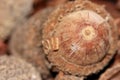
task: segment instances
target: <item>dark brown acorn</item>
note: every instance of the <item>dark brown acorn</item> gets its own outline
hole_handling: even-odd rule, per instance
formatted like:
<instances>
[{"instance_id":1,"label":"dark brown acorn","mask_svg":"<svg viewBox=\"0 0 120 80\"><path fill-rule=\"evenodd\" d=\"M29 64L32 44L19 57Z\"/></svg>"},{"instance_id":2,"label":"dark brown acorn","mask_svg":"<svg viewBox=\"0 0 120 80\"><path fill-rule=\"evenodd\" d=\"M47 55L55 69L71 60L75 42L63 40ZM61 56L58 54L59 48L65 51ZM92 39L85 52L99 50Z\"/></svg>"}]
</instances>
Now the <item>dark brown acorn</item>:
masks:
<instances>
[{"instance_id":1,"label":"dark brown acorn","mask_svg":"<svg viewBox=\"0 0 120 80\"><path fill-rule=\"evenodd\" d=\"M75 1L69 2L58 8L50 15L48 20L45 22L43 30L43 42L44 50L46 54L48 57L48 59L52 64L55 67L59 70L64 72L64 73L81 76L85 76L98 72L106 66L112 58L115 53L116 49L117 37L117 31L116 27L113 22L113 20L109 13L101 6L93 3L87 0L77 0Z\"/></svg>"}]
</instances>

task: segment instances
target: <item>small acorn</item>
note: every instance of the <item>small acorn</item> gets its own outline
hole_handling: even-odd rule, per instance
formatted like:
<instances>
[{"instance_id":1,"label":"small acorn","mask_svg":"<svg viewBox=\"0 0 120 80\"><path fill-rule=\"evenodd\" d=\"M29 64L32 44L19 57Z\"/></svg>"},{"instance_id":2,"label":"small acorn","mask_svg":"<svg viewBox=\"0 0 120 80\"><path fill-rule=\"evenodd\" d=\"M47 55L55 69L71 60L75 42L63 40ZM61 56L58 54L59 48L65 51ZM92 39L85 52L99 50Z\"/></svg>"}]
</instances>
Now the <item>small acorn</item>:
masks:
<instances>
[{"instance_id":1,"label":"small acorn","mask_svg":"<svg viewBox=\"0 0 120 80\"><path fill-rule=\"evenodd\" d=\"M15 28L16 26L17 28L19 24L20 25L24 23L26 20L29 13L30 15L32 8L33 0L0 0L0 40L4 40L8 38L8 37L12 32Z\"/></svg>"},{"instance_id":2,"label":"small acorn","mask_svg":"<svg viewBox=\"0 0 120 80\"><path fill-rule=\"evenodd\" d=\"M0 56L0 73L1 77L0 75L0 80L42 80L40 76L36 70L32 65L17 57L11 56L7 56L3 55L5 56Z\"/></svg>"},{"instance_id":3,"label":"small acorn","mask_svg":"<svg viewBox=\"0 0 120 80\"><path fill-rule=\"evenodd\" d=\"M101 6L91 2L92 1L86 0L75 0L77 1L72 1L65 4L56 9L49 17L49 18L45 23L43 29L43 39L42 43L44 47L44 50L49 60L53 66L54 67L60 71L65 72L63 73L70 74L80 76L86 76L91 74L96 73L103 69L109 62L112 58L116 51L117 47L116 45L118 37L117 31L117 27L116 26L113 22L114 22L113 19L107 11Z\"/></svg>"},{"instance_id":4,"label":"small acorn","mask_svg":"<svg viewBox=\"0 0 120 80\"><path fill-rule=\"evenodd\" d=\"M44 52L42 48L42 42L41 44L42 38L42 30L43 26L42 25L47 18L47 17L53 9L54 8L47 8L45 9L40 11L33 15L24 25L17 28L15 32L13 32L13 33L10 40L9 48L12 55L18 56L33 64L37 69L37 70L42 73L40 73L45 80L47 78L51 76L50 75L48 68L49 68L48 62L45 57Z\"/></svg>"}]
</instances>

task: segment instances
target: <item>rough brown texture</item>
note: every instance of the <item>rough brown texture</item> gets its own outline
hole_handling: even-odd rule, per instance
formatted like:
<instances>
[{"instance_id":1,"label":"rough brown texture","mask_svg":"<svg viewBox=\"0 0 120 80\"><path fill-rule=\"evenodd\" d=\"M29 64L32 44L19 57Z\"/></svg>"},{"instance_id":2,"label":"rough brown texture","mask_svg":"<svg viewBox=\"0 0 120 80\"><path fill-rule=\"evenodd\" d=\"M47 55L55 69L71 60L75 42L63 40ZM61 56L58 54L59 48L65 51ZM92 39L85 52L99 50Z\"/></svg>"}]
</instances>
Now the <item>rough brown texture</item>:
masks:
<instances>
[{"instance_id":1,"label":"rough brown texture","mask_svg":"<svg viewBox=\"0 0 120 80\"><path fill-rule=\"evenodd\" d=\"M112 66L105 71L100 77L99 80L119 80L120 78L120 54L118 54L115 56L115 60Z\"/></svg>"},{"instance_id":2,"label":"rough brown texture","mask_svg":"<svg viewBox=\"0 0 120 80\"><path fill-rule=\"evenodd\" d=\"M4 40L9 36L7 35L11 35L10 34L14 28L21 24L23 24L23 22L24 22L26 18L25 17L31 12L32 6L32 2L33 4L32 0L0 0L0 39Z\"/></svg>"},{"instance_id":3,"label":"rough brown texture","mask_svg":"<svg viewBox=\"0 0 120 80\"><path fill-rule=\"evenodd\" d=\"M115 18L114 23L117 25L118 29L118 33L120 37L120 17L116 19ZM118 45L120 46L120 44ZM120 47L119 47L119 48L120 48Z\"/></svg>"},{"instance_id":4,"label":"rough brown texture","mask_svg":"<svg viewBox=\"0 0 120 80\"><path fill-rule=\"evenodd\" d=\"M41 80L40 76L34 67L30 64L17 57L11 56L0 56L0 73L1 77L0 75L0 80Z\"/></svg>"},{"instance_id":5,"label":"rough brown texture","mask_svg":"<svg viewBox=\"0 0 120 80\"><path fill-rule=\"evenodd\" d=\"M48 6L54 6L62 4L68 1L69 0L48 0L47 5Z\"/></svg>"},{"instance_id":6,"label":"rough brown texture","mask_svg":"<svg viewBox=\"0 0 120 80\"><path fill-rule=\"evenodd\" d=\"M56 80L84 80L84 78L82 77L78 77L70 75L65 75L64 73L60 72L55 79Z\"/></svg>"},{"instance_id":7,"label":"rough brown texture","mask_svg":"<svg viewBox=\"0 0 120 80\"><path fill-rule=\"evenodd\" d=\"M43 42L44 50L47 55L49 60L53 65L55 67L59 70L73 75L84 76L90 75L90 74L98 72L106 66L112 58L115 53L116 49L117 37L117 32L116 28L118 28L114 25L113 20L109 13L102 7L87 0L79 0L72 2L68 2L68 3L58 8L51 14L49 18L44 25L43 32Z\"/></svg>"},{"instance_id":8,"label":"rough brown texture","mask_svg":"<svg viewBox=\"0 0 120 80\"><path fill-rule=\"evenodd\" d=\"M27 21L25 25L18 28L17 29L13 34L10 41L10 47L9 45L10 50L13 55L19 56L25 59L29 62L33 64L35 66L36 66L39 71L40 71L43 78L47 78L49 75L48 67L50 66L46 66L47 61L46 60L43 53L41 42L42 38L41 40L42 31L41 33L42 27L42 25L47 18L47 17L50 13L52 10L52 8L47 8L47 9L40 11L36 14L33 16L32 17L30 20Z\"/></svg>"}]
</instances>

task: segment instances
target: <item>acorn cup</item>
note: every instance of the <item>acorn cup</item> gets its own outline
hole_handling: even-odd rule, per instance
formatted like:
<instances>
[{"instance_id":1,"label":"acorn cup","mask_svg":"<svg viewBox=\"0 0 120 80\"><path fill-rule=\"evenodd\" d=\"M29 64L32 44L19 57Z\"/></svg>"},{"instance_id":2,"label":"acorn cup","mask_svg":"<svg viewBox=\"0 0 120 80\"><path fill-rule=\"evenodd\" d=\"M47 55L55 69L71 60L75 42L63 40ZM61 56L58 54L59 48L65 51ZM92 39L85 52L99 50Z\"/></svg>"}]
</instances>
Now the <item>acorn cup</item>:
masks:
<instances>
[{"instance_id":1,"label":"acorn cup","mask_svg":"<svg viewBox=\"0 0 120 80\"><path fill-rule=\"evenodd\" d=\"M91 74L99 72L101 70L107 65L114 55L117 49L117 45L116 47L118 36L117 32L117 28L116 25L112 22L114 22L113 19L107 11L102 7L101 6L91 2L92 1L86 0L75 0L77 1L72 1L62 5L53 12L52 13L48 18L48 19L44 24L43 31L43 39L42 43L44 47L43 48L48 59L51 62L52 66L56 68L58 70L56 71L61 71L65 74L67 75L68 74L81 77L91 75Z\"/></svg>"},{"instance_id":2,"label":"acorn cup","mask_svg":"<svg viewBox=\"0 0 120 80\"><path fill-rule=\"evenodd\" d=\"M37 69L39 71L43 78L43 79L47 80L45 79L51 76L50 75L49 70L48 70L50 66L48 65L48 61L46 59L44 55L44 53L42 49L42 43L41 45L42 37L42 31L41 31L43 27L42 25L47 18L47 17L53 9L54 8L49 8L45 9L41 11L40 11L31 17L25 24L25 25L22 26L17 28L15 32L13 34L10 41L9 48L12 55L18 56L33 64Z\"/></svg>"}]
</instances>

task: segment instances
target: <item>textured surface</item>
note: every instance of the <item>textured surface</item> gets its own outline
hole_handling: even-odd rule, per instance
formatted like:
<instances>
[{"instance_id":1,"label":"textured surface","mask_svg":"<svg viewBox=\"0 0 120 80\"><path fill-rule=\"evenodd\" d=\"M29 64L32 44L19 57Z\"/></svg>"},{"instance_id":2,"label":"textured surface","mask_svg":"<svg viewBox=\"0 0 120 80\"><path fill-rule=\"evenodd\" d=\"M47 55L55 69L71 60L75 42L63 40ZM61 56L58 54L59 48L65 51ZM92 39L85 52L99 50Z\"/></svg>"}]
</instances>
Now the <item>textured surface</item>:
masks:
<instances>
[{"instance_id":1,"label":"textured surface","mask_svg":"<svg viewBox=\"0 0 120 80\"><path fill-rule=\"evenodd\" d=\"M54 66L58 69L64 71L62 72L69 73L74 75L85 76L97 72L104 68L109 62L114 54L116 50L117 34L116 26L114 25L113 20L110 15L104 8L89 1L85 0L86 1L78 0L78 1L70 2L58 8L50 15L49 20L43 25L45 26L43 30L43 43L45 52L48 56L48 58L53 65ZM77 42L77 46L76 44Z\"/></svg>"},{"instance_id":2,"label":"textured surface","mask_svg":"<svg viewBox=\"0 0 120 80\"><path fill-rule=\"evenodd\" d=\"M120 78L120 54L116 54L114 58L114 61L110 67L108 68L107 69L103 74L102 72L102 76L101 74L99 80L119 80Z\"/></svg>"},{"instance_id":3,"label":"textured surface","mask_svg":"<svg viewBox=\"0 0 120 80\"><path fill-rule=\"evenodd\" d=\"M0 39L4 40L5 39L9 36L7 35L11 35L10 34L15 27L21 24L25 21L26 18L25 17L31 12L32 6L32 2L33 4L32 0L8 0L10 1L6 0L0 0Z\"/></svg>"},{"instance_id":4,"label":"textured surface","mask_svg":"<svg viewBox=\"0 0 120 80\"><path fill-rule=\"evenodd\" d=\"M42 77L46 78L49 74L49 72L47 68L50 66L46 66L47 61L46 60L43 53L41 42L42 38L41 40L42 36L41 38L42 32L41 33L42 27L42 25L47 18L47 17L50 13L52 10L52 8L50 8L43 10L38 12L38 13L33 16L32 16L30 20L27 21L25 25L18 28L17 29L13 34L10 41L10 47L9 45L10 50L13 55L19 56L25 59L31 63L35 66L36 66L39 71L41 72L42 76Z\"/></svg>"},{"instance_id":5,"label":"textured surface","mask_svg":"<svg viewBox=\"0 0 120 80\"><path fill-rule=\"evenodd\" d=\"M0 73L1 77L0 75L0 80L41 80L40 76L36 70L32 65L27 63L27 62L24 61L19 58L18 58L11 56L7 57L9 56L1 56L0 59Z\"/></svg>"},{"instance_id":6,"label":"textured surface","mask_svg":"<svg viewBox=\"0 0 120 80\"><path fill-rule=\"evenodd\" d=\"M56 80L84 80L84 78L82 77L78 77L70 75L65 75L64 73L60 72L55 79Z\"/></svg>"}]
</instances>

